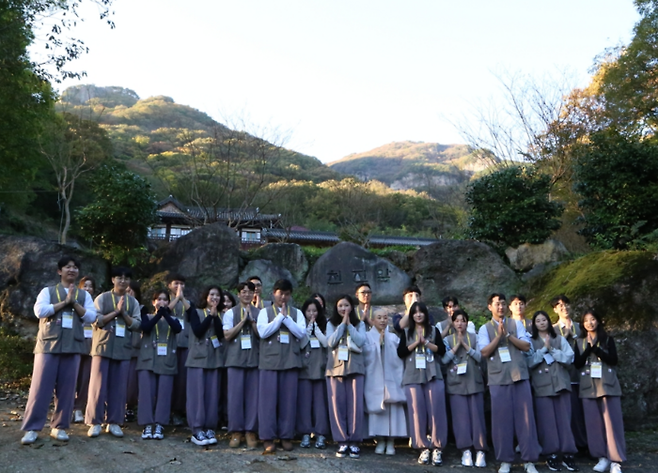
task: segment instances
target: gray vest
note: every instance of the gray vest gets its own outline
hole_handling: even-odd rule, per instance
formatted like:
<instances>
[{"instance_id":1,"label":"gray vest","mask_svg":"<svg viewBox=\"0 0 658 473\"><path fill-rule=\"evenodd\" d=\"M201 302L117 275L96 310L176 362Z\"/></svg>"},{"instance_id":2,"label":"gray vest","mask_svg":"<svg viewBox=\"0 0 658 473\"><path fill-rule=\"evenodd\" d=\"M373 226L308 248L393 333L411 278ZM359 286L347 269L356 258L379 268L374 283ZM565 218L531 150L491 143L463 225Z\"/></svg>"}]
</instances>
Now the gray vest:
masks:
<instances>
[{"instance_id":1,"label":"gray vest","mask_svg":"<svg viewBox=\"0 0 658 473\"><path fill-rule=\"evenodd\" d=\"M260 341L258 335L254 331L250 323L245 323L242 330L231 341L225 341L226 345L225 360L225 367L238 368L244 369L251 368L257 368L259 363ZM241 305L239 304L231 309L233 316L233 326L237 325L242 319ZM241 336L250 336L251 349L242 349ZM259 310L254 306L250 304L249 308L251 316L254 320L258 319Z\"/></svg>"},{"instance_id":2,"label":"gray vest","mask_svg":"<svg viewBox=\"0 0 658 473\"><path fill-rule=\"evenodd\" d=\"M309 341L302 350L302 368L299 373L299 379L318 380L324 379L326 370L327 360L327 349L321 345L317 348L312 348L310 338L309 336Z\"/></svg>"},{"instance_id":3,"label":"gray vest","mask_svg":"<svg viewBox=\"0 0 658 473\"><path fill-rule=\"evenodd\" d=\"M357 353L350 350L348 351L349 355L347 361L339 360L339 346L343 345L347 345L347 337L348 333L346 329L344 338L339 343L339 345L334 348L329 347L326 369L326 376L335 377L341 377L359 374L365 375L365 361L363 353ZM364 322L360 322L362 325Z\"/></svg>"},{"instance_id":4,"label":"gray vest","mask_svg":"<svg viewBox=\"0 0 658 473\"><path fill-rule=\"evenodd\" d=\"M133 351L132 338L132 333L121 316L114 318L103 327L98 326L98 322L94 323L94 328L91 352L92 356L100 356L116 360L130 360ZM113 299L111 290L98 296L96 300L97 311L99 318L114 311L116 301L117 305L120 298L116 296ZM135 298L126 294L126 311L131 317L135 316L139 319L139 303ZM125 326L124 337L116 337L116 331L117 321ZM133 326L132 331L138 331L140 326L139 322Z\"/></svg>"},{"instance_id":5,"label":"gray vest","mask_svg":"<svg viewBox=\"0 0 658 473\"><path fill-rule=\"evenodd\" d=\"M89 354L85 349L84 331L82 320L71 306L68 306L49 317L44 317L39 320L39 329L34 350L34 354ZM48 287L51 304L66 300L67 295L61 284ZM62 328L63 315L64 311L72 313L72 329ZM87 292L81 289L76 289L75 300L84 308L85 302Z\"/></svg>"},{"instance_id":6,"label":"gray vest","mask_svg":"<svg viewBox=\"0 0 658 473\"><path fill-rule=\"evenodd\" d=\"M575 334L570 334L565 338L575 353L575 347L577 339L581 332L580 327L578 323L572 321L572 327ZM578 384L580 381L580 374L573 364L571 364L567 367L570 376L571 384ZM560 326L559 321L553 325L555 331L564 337L564 332Z\"/></svg>"},{"instance_id":7,"label":"gray vest","mask_svg":"<svg viewBox=\"0 0 658 473\"><path fill-rule=\"evenodd\" d=\"M580 386L579 397L592 399L607 396L622 396L622 391L616 373L616 369L604 362L595 354L591 353L587 360L585 365L579 369L580 373ZM602 366L602 378L591 378L591 364L594 362L601 362ZM579 352L583 353L587 346L587 338L577 339ZM605 351L608 352L604 347L600 347Z\"/></svg>"},{"instance_id":8,"label":"gray vest","mask_svg":"<svg viewBox=\"0 0 658 473\"><path fill-rule=\"evenodd\" d=\"M435 379L441 380L443 379L439 363L440 361L438 356L428 348L424 346L418 347L404 359L404 372L402 381L402 385L419 384L424 384ZM416 357L418 353L425 357L426 363L426 368L422 369L416 368ZM426 339L431 343L435 343L435 337L437 329L431 326L430 334ZM405 329L406 339L407 346L411 343L409 336L409 329Z\"/></svg>"},{"instance_id":9,"label":"gray vest","mask_svg":"<svg viewBox=\"0 0 658 473\"><path fill-rule=\"evenodd\" d=\"M571 388L570 376L567 368L562 364L555 361L549 366L544 359L541 363L530 370L531 382L535 397L545 397L556 396L562 391L566 390L570 392ZM561 347L561 341L562 337L559 335L555 338L550 338L550 346L559 350ZM536 352L544 347L544 343L540 336L538 339L530 339Z\"/></svg>"},{"instance_id":10,"label":"gray vest","mask_svg":"<svg viewBox=\"0 0 658 473\"><path fill-rule=\"evenodd\" d=\"M165 318L162 317L148 335L144 333L140 341L140 349L137 363L136 370L147 370L159 375L176 375L178 371L177 368L177 338L171 329ZM166 344L166 355L158 355L158 344ZM153 315L148 316L153 318Z\"/></svg>"},{"instance_id":11,"label":"gray vest","mask_svg":"<svg viewBox=\"0 0 658 473\"><path fill-rule=\"evenodd\" d=\"M279 330L278 330L266 339L260 338L259 369L280 371L301 368L302 364L300 353L300 340L293 336L289 329L282 324ZM274 309L271 305L265 308L268 318L268 323L272 322L276 316ZM280 331L288 332L288 338L290 343L286 344L280 343ZM296 310L290 308L291 313L297 314Z\"/></svg>"},{"instance_id":12,"label":"gray vest","mask_svg":"<svg viewBox=\"0 0 658 473\"><path fill-rule=\"evenodd\" d=\"M525 354L517 348L506 338L500 340L499 344L494 353L487 358L488 386L501 385L510 385L516 382L529 379L527 364ZM505 317L504 321L507 332L516 337L517 333L516 326L516 321ZM499 347L508 347L510 354L511 361L503 363L500 358L499 351ZM492 342L496 336L497 328L492 320L486 324L486 329Z\"/></svg>"},{"instance_id":13,"label":"gray vest","mask_svg":"<svg viewBox=\"0 0 658 473\"><path fill-rule=\"evenodd\" d=\"M197 338L193 331L190 332L187 360L185 366L193 368L216 369L224 367L225 340L217 338L217 342L219 346L215 348L212 341L212 337L216 335L214 323L211 323L203 338ZM196 309L200 320L203 321L210 314L203 309Z\"/></svg>"},{"instance_id":14,"label":"gray vest","mask_svg":"<svg viewBox=\"0 0 658 473\"><path fill-rule=\"evenodd\" d=\"M177 340L177 347L182 348L189 348L189 339L190 333L189 320L185 319L186 312L183 303L179 301L176 305L172 311L172 315L180 321L183 328L176 336Z\"/></svg>"},{"instance_id":15,"label":"gray vest","mask_svg":"<svg viewBox=\"0 0 658 473\"><path fill-rule=\"evenodd\" d=\"M455 355L455 358L447 365L446 386L446 390L449 394L462 395L469 395L477 393L484 392L484 382L482 373L479 365L467 352L463 347L460 347ZM456 335L449 335L445 339L451 350L458 343ZM471 347L477 350L477 341L476 336L470 333L466 332ZM466 373L462 374L458 374L458 369L457 365L464 362L467 363Z\"/></svg>"}]
</instances>

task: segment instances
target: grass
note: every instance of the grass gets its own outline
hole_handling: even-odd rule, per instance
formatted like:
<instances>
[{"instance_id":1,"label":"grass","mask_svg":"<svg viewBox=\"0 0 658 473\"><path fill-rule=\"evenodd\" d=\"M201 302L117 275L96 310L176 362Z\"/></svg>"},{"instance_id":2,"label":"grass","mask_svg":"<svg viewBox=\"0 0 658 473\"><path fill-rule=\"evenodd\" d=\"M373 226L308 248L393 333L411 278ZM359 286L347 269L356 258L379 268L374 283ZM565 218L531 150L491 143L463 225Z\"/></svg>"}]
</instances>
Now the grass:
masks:
<instances>
[{"instance_id":1,"label":"grass","mask_svg":"<svg viewBox=\"0 0 658 473\"><path fill-rule=\"evenodd\" d=\"M17 335L8 333L4 330L0 330L0 383L5 387L24 390L29 388L31 375L33 366L33 354L34 342L26 340Z\"/></svg>"}]
</instances>

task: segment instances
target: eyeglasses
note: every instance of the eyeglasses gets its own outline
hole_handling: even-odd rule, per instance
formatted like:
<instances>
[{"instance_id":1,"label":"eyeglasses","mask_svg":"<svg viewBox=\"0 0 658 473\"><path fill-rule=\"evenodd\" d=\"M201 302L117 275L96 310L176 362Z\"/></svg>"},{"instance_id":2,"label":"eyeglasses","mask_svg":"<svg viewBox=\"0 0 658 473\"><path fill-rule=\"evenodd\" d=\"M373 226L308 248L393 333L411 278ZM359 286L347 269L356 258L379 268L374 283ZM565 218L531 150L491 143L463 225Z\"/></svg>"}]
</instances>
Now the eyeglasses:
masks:
<instances>
[{"instance_id":1,"label":"eyeglasses","mask_svg":"<svg viewBox=\"0 0 658 473\"><path fill-rule=\"evenodd\" d=\"M123 276L115 276L114 279L115 279L122 282L130 281L131 279L131 277Z\"/></svg>"},{"instance_id":2,"label":"eyeglasses","mask_svg":"<svg viewBox=\"0 0 658 473\"><path fill-rule=\"evenodd\" d=\"M358 294L363 295L371 295L372 293L372 291L361 291L359 292L358 293Z\"/></svg>"}]
</instances>

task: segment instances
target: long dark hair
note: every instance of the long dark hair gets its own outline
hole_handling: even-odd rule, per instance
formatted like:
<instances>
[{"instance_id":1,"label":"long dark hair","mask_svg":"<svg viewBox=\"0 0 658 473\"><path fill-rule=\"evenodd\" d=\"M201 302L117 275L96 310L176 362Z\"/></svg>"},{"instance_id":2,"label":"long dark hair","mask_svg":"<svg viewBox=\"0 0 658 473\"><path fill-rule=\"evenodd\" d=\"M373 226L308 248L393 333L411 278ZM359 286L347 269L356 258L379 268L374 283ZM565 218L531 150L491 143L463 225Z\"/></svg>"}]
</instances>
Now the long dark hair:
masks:
<instances>
[{"instance_id":1,"label":"long dark hair","mask_svg":"<svg viewBox=\"0 0 658 473\"><path fill-rule=\"evenodd\" d=\"M326 327L327 321L324 309L319 301L313 297L311 297L304 302L301 309L302 312L305 316L307 308L311 305L315 305L316 309L318 313L316 317L316 322L319 329L324 333L326 332Z\"/></svg>"},{"instance_id":2,"label":"long dark hair","mask_svg":"<svg viewBox=\"0 0 658 473\"><path fill-rule=\"evenodd\" d=\"M419 302L415 302L410 308L408 313L409 315L409 328L408 332L410 337L415 334L416 328L416 323L413 317L413 313L414 314L419 310L425 315L424 320L422 325L425 329L425 333L428 337L431 332L431 327L429 319L429 312L427 307L425 303Z\"/></svg>"},{"instance_id":3,"label":"long dark hair","mask_svg":"<svg viewBox=\"0 0 658 473\"><path fill-rule=\"evenodd\" d=\"M334 311L332 316L329 321L335 328L342 323L342 316L338 312L338 304L341 300L345 299L349 302L351 306L351 310L349 318L351 324L355 327L359 325L360 321L357 315L355 310L355 306L353 298L349 295L345 294L338 297L334 305Z\"/></svg>"},{"instance_id":4,"label":"long dark hair","mask_svg":"<svg viewBox=\"0 0 658 473\"><path fill-rule=\"evenodd\" d=\"M224 296L227 296L231 302L232 303L232 307L234 307L238 304L234 296L231 292L227 291L222 291L221 297L222 301L222 309L225 307Z\"/></svg>"},{"instance_id":5,"label":"long dark hair","mask_svg":"<svg viewBox=\"0 0 658 473\"><path fill-rule=\"evenodd\" d=\"M207 301L209 294L212 289L217 289L219 292L220 301L217 307L219 313L224 307L223 294L224 294L220 286L216 285L210 285L204 289L199 301L198 308L203 309L207 308Z\"/></svg>"},{"instance_id":6,"label":"long dark hair","mask_svg":"<svg viewBox=\"0 0 658 473\"><path fill-rule=\"evenodd\" d=\"M535 320L539 315L543 315L547 319L548 323L548 332L551 338L556 338L557 335L548 315L545 311L538 311L534 313L532 320L532 339L539 339L539 331L536 325Z\"/></svg>"},{"instance_id":7,"label":"long dark hair","mask_svg":"<svg viewBox=\"0 0 658 473\"><path fill-rule=\"evenodd\" d=\"M592 308L588 308L584 313L581 319L581 329L580 333L579 338L587 338L587 331L584 327L583 322L586 315L592 315L598 322L596 331L597 333L597 339L601 345L605 345L607 341L608 336L603 326L603 320L601 315L596 311Z\"/></svg>"},{"instance_id":8,"label":"long dark hair","mask_svg":"<svg viewBox=\"0 0 658 473\"><path fill-rule=\"evenodd\" d=\"M315 299L320 298L322 306L326 311L326 300L324 296L320 293L318 292L311 294L310 298L314 298Z\"/></svg>"}]
</instances>

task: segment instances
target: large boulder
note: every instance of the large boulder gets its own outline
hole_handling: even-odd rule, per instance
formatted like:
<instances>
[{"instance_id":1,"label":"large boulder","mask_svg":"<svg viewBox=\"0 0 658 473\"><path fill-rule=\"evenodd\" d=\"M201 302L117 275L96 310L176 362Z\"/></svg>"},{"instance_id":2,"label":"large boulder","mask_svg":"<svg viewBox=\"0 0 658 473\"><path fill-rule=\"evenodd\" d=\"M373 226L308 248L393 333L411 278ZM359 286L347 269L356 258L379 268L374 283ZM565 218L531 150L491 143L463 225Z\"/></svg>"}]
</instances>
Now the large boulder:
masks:
<instances>
[{"instance_id":1,"label":"large boulder","mask_svg":"<svg viewBox=\"0 0 658 473\"><path fill-rule=\"evenodd\" d=\"M38 324L32 310L38 294L44 287L58 283L60 279L57 273L57 262L63 255L69 255L79 260L81 266L80 277L87 275L94 277L100 290L108 285L108 264L102 259L84 254L77 249L34 237L0 235L0 320L3 326L13 329L25 336L32 336L36 334Z\"/></svg>"},{"instance_id":2,"label":"large boulder","mask_svg":"<svg viewBox=\"0 0 658 473\"><path fill-rule=\"evenodd\" d=\"M568 258L570 253L566 248L563 243L557 240L550 239L541 244L523 244L516 248L508 248L505 252L513 269L524 272L530 270L536 266L543 264L558 262Z\"/></svg>"},{"instance_id":3,"label":"large boulder","mask_svg":"<svg viewBox=\"0 0 658 473\"><path fill-rule=\"evenodd\" d=\"M256 256L260 259L269 260L277 267L284 268L289 271L294 281L303 281L309 269L309 264L307 259L301 246L297 244L289 243L269 243L255 252ZM243 279L242 274L240 279Z\"/></svg>"},{"instance_id":4,"label":"large boulder","mask_svg":"<svg viewBox=\"0 0 658 473\"><path fill-rule=\"evenodd\" d=\"M373 290L373 304L392 304L399 303L402 298L402 292L411 282L410 277L404 272L387 260L379 257L358 245L348 242L341 242L322 255L314 265L307 276L306 283L313 291L322 293L331 304L339 295L346 294L354 295L356 287L360 282L368 282Z\"/></svg>"},{"instance_id":5,"label":"large boulder","mask_svg":"<svg viewBox=\"0 0 658 473\"><path fill-rule=\"evenodd\" d=\"M509 295L520 287L520 281L515 272L505 264L502 258L488 245L476 241L458 240L443 240L421 248L416 254L413 272L416 283L422 291L423 299L426 303L438 304L445 296L453 296L458 298L460 305L472 310L485 311L487 306L487 297L493 292L502 292Z\"/></svg>"},{"instance_id":6,"label":"large boulder","mask_svg":"<svg viewBox=\"0 0 658 473\"><path fill-rule=\"evenodd\" d=\"M260 277L263 285L262 290L262 297L268 300L272 291L274 283L280 279L287 279L291 281L294 287L299 287L296 280L288 269L282 268L267 260L251 260L240 274L240 281L245 281L250 277L255 275Z\"/></svg>"}]
</instances>

